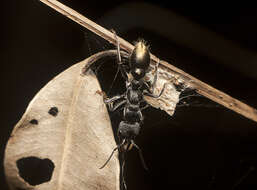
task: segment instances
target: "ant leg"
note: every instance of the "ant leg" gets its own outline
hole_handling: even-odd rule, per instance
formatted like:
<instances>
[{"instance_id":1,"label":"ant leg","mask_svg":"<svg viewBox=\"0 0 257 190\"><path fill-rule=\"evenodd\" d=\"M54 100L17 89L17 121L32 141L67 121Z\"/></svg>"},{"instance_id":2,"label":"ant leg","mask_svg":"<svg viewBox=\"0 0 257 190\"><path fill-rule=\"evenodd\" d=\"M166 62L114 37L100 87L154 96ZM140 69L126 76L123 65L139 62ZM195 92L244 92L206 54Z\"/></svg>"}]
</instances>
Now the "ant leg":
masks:
<instances>
[{"instance_id":1,"label":"ant leg","mask_svg":"<svg viewBox=\"0 0 257 190\"><path fill-rule=\"evenodd\" d=\"M117 146L118 147L114 148L111 154L107 160L103 165L104 166L102 166L98 169L101 169L105 167L110 160L114 153L119 147Z\"/></svg>"},{"instance_id":2,"label":"ant leg","mask_svg":"<svg viewBox=\"0 0 257 190\"><path fill-rule=\"evenodd\" d=\"M115 31L113 30L110 31L114 34L117 44L116 46L117 48L117 60L118 68L113 81L112 82L110 87L107 93L108 94L109 94L111 90L118 75L119 71L121 71L121 74L123 78L127 81L128 81L128 74L126 70L125 66L122 62L121 58L120 47L119 41Z\"/></svg>"},{"instance_id":3,"label":"ant leg","mask_svg":"<svg viewBox=\"0 0 257 190\"><path fill-rule=\"evenodd\" d=\"M145 81L144 84L144 89L148 91L148 93L152 93L151 94L153 93L153 89L155 88L158 77L158 72L159 62L160 62L158 58L158 61L156 65L155 66L154 77L153 82L150 87L150 85L148 85Z\"/></svg>"},{"instance_id":4,"label":"ant leg","mask_svg":"<svg viewBox=\"0 0 257 190\"><path fill-rule=\"evenodd\" d=\"M123 186L125 190L127 190L127 186L125 181L124 174L125 160L126 162L125 157L125 153L127 152L123 152L122 155L122 159L121 157L122 162L121 173L122 181L122 186L123 184L122 188Z\"/></svg>"},{"instance_id":5,"label":"ant leg","mask_svg":"<svg viewBox=\"0 0 257 190\"><path fill-rule=\"evenodd\" d=\"M143 83L143 90L147 90L147 92L152 94L152 92L153 94L152 89L148 83L144 82Z\"/></svg>"},{"instance_id":6,"label":"ant leg","mask_svg":"<svg viewBox=\"0 0 257 190\"><path fill-rule=\"evenodd\" d=\"M117 44L116 46L117 48L117 57L119 69L121 72L123 78L127 81L128 81L128 75L124 66L122 63L121 58L120 48L120 44L117 36L115 31L113 30L111 31L114 33Z\"/></svg>"},{"instance_id":7,"label":"ant leg","mask_svg":"<svg viewBox=\"0 0 257 190\"><path fill-rule=\"evenodd\" d=\"M116 33L113 29L112 32L114 35L117 43L116 48L117 46L117 56L118 64L122 64L121 59L120 48L120 44Z\"/></svg>"},{"instance_id":8,"label":"ant leg","mask_svg":"<svg viewBox=\"0 0 257 190\"><path fill-rule=\"evenodd\" d=\"M113 102L114 102L120 99L124 99L125 98L125 94L121 95L118 95L111 98L104 98L104 103L108 105L109 110L113 112L114 111L119 107L126 103L126 100L123 100L117 104L118 105L113 106Z\"/></svg>"},{"instance_id":9,"label":"ant leg","mask_svg":"<svg viewBox=\"0 0 257 190\"><path fill-rule=\"evenodd\" d=\"M101 169L105 167L112 157L115 151L120 149L120 147L124 145L125 141L125 138L121 144L120 144L115 148L113 150L111 154L107 160L103 165L104 166L102 166L98 169Z\"/></svg>"},{"instance_id":10,"label":"ant leg","mask_svg":"<svg viewBox=\"0 0 257 190\"><path fill-rule=\"evenodd\" d=\"M104 98L104 102L105 104L109 104L115 101L120 99L125 98L125 94L121 94L123 95L118 95L111 98Z\"/></svg>"},{"instance_id":11,"label":"ant leg","mask_svg":"<svg viewBox=\"0 0 257 190\"><path fill-rule=\"evenodd\" d=\"M153 98L159 98L163 93L167 84L166 82L163 86L163 87L159 95L155 95L148 92L147 92L143 94Z\"/></svg>"},{"instance_id":12,"label":"ant leg","mask_svg":"<svg viewBox=\"0 0 257 190\"><path fill-rule=\"evenodd\" d=\"M132 145L136 147L138 149L140 158L143 166L145 170L148 170L148 168L145 163L143 156L142 151L139 147L138 144L137 146L133 140L131 140Z\"/></svg>"},{"instance_id":13,"label":"ant leg","mask_svg":"<svg viewBox=\"0 0 257 190\"><path fill-rule=\"evenodd\" d=\"M147 90L148 93L146 94L153 94L153 91L156 86L156 84L158 77L158 70L160 61L158 58L158 61L156 65L155 66L154 77L153 82L150 86L148 83L144 82L144 89ZM155 96L149 95L149 96L153 97L157 97L156 98L161 96L161 94L159 96Z\"/></svg>"},{"instance_id":14,"label":"ant leg","mask_svg":"<svg viewBox=\"0 0 257 190\"><path fill-rule=\"evenodd\" d=\"M125 181L124 174L125 160L126 162L125 157L125 155L128 151L131 143L129 143L124 151L122 151L121 157L122 163L121 172L122 178L122 182L124 189L125 190L127 190L127 186ZM124 138L124 143L126 141Z\"/></svg>"},{"instance_id":15,"label":"ant leg","mask_svg":"<svg viewBox=\"0 0 257 190\"><path fill-rule=\"evenodd\" d=\"M147 104L142 108L140 109L141 111L148 108L149 107L151 106L148 104Z\"/></svg>"},{"instance_id":16,"label":"ant leg","mask_svg":"<svg viewBox=\"0 0 257 190\"><path fill-rule=\"evenodd\" d=\"M112 112L119 108L121 106L126 103L126 100L124 100L120 102L114 106L109 106L110 111L112 111Z\"/></svg>"},{"instance_id":17,"label":"ant leg","mask_svg":"<svg viewBox=\"0 0 257 190\"><path fill-rule=\"evenodd\" d=\"M138 111L140 119L141 124L142 123L144 119L143 115L142 114L141 110L139 111Z\"/></svg>"}]
</instances>

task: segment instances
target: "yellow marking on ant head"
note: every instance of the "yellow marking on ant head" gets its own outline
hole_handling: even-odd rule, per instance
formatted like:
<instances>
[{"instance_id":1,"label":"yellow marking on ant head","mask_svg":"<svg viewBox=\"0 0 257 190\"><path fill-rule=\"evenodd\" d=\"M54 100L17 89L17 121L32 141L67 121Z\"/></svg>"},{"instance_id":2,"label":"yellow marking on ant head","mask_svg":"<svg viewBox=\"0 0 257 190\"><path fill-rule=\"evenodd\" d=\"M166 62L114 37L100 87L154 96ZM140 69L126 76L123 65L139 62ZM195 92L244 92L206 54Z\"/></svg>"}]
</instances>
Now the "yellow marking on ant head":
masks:
<instances>
[{"instance_id":1,"label":"yellow marking on ant head","mask_svg":"<svg viewBox=\"0 0 257 190\"><path fill-rule=\"evenodd\" d=\"M135 50L137 59L142 59L145 55L145 54L148 50L148 46L147 46L145 41L144 40L140 40L136 42L135 46Z\"/></svg>"}]
</instances>

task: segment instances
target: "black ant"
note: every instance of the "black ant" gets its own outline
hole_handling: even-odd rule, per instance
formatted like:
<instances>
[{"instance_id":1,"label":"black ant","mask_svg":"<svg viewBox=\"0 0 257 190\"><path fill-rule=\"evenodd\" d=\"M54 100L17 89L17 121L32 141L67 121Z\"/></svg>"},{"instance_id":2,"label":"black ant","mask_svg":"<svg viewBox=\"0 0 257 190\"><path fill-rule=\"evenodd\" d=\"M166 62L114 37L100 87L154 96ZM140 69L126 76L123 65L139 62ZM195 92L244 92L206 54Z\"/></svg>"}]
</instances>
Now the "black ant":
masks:
<instances>
[{"instance_id":1,"label":"black ant","mask_svg":"<svg viewBox=\"0 0 257 190\"><path fill-rule=\"evenodd\" d=\"M139 152L139 155L143 166L147 171L147 167L144 161L141 149L139 147L135 142L135 137L139 134L143 120L142 110L148 107L148 105L144 99L144 96L149 96L155 98L159 98L162 94L166 85L162 89L159 95L154 95L153 90L155 87L157 79L158 69L159 63L156 64L154 78L152 84L147 83L144 79L146 72L149 68L150 64L150 54L149 50L144 41L138 41L135 46L132 52L129 56L129 64L128 66L122 63L121 58L119 41L115 33L114 33L117 43L117 53L118 67L121 72L122 77L126 80L126 92L121 95L118 95L111 98L104 98L104 102L108 105L109 110L113 112L119 108L123 110L123 119L120 123L118 128L117 135L119 140L119 144L114 149L111 154L107 160L100 169L104 168L111 158L117 149L121 154L122 160L122 182L126 190L126 186L123 174L125 162L125 153L133 147L137 148Z\"/></svg>"}]
</instances>

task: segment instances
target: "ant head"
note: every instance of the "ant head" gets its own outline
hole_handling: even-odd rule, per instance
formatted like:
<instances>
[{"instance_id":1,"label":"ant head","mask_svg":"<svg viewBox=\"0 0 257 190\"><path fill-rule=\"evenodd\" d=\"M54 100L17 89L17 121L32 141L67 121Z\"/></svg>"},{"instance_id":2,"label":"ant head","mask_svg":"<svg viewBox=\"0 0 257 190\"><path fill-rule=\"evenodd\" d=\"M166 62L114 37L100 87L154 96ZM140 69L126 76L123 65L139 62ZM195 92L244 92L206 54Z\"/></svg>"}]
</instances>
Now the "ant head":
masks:
<instances>
[{"instance_id":1,"label":"ant head","mask_svg":"<svg viewBox=\"0 0 257 190\"><path fill-rule=\"evenodd\" d=\"M149 50L144 41L138 41L135 45L135 47L132 52L130 56L129 61L132 76L137 80L138 80L144 77L145 76L145 72L148 68L150 64L150 54Z\"/></svg>"}]
</instances>

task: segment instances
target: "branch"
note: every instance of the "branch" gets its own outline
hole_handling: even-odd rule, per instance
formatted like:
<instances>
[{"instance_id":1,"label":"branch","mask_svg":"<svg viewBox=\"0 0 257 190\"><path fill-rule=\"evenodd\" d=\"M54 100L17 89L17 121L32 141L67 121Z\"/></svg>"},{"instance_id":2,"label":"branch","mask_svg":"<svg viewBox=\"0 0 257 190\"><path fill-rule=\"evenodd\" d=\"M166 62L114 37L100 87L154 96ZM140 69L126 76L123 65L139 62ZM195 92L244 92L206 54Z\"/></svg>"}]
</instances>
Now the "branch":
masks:
<instances>
[{"instance_id":1,"label":"branch","mask_svg":"<svg viewBox=\"0 0 257 190\"><path fill-rule=\"evenodd\" d=\"M187 87L193 88L200 94L224 106L229 109L234 111L252 120L257 122L257 110L226 94L197 79L181 70L168 63L164 61L160 61L160 67L165 73L170 75L173 80L182 81L187 84ZM85 17L68 7L55 0L39 0L47 5L51 7L65 16L76 22L86 28L103 38L111 43L115 45L116 41L114 34L110 31L104 28ZM117 37L120 43L120 47L128 52L131 52L134 46L120 37ZM151 53L151 60L156 63L159 59Z\"/></svg>"}]
</instances>

